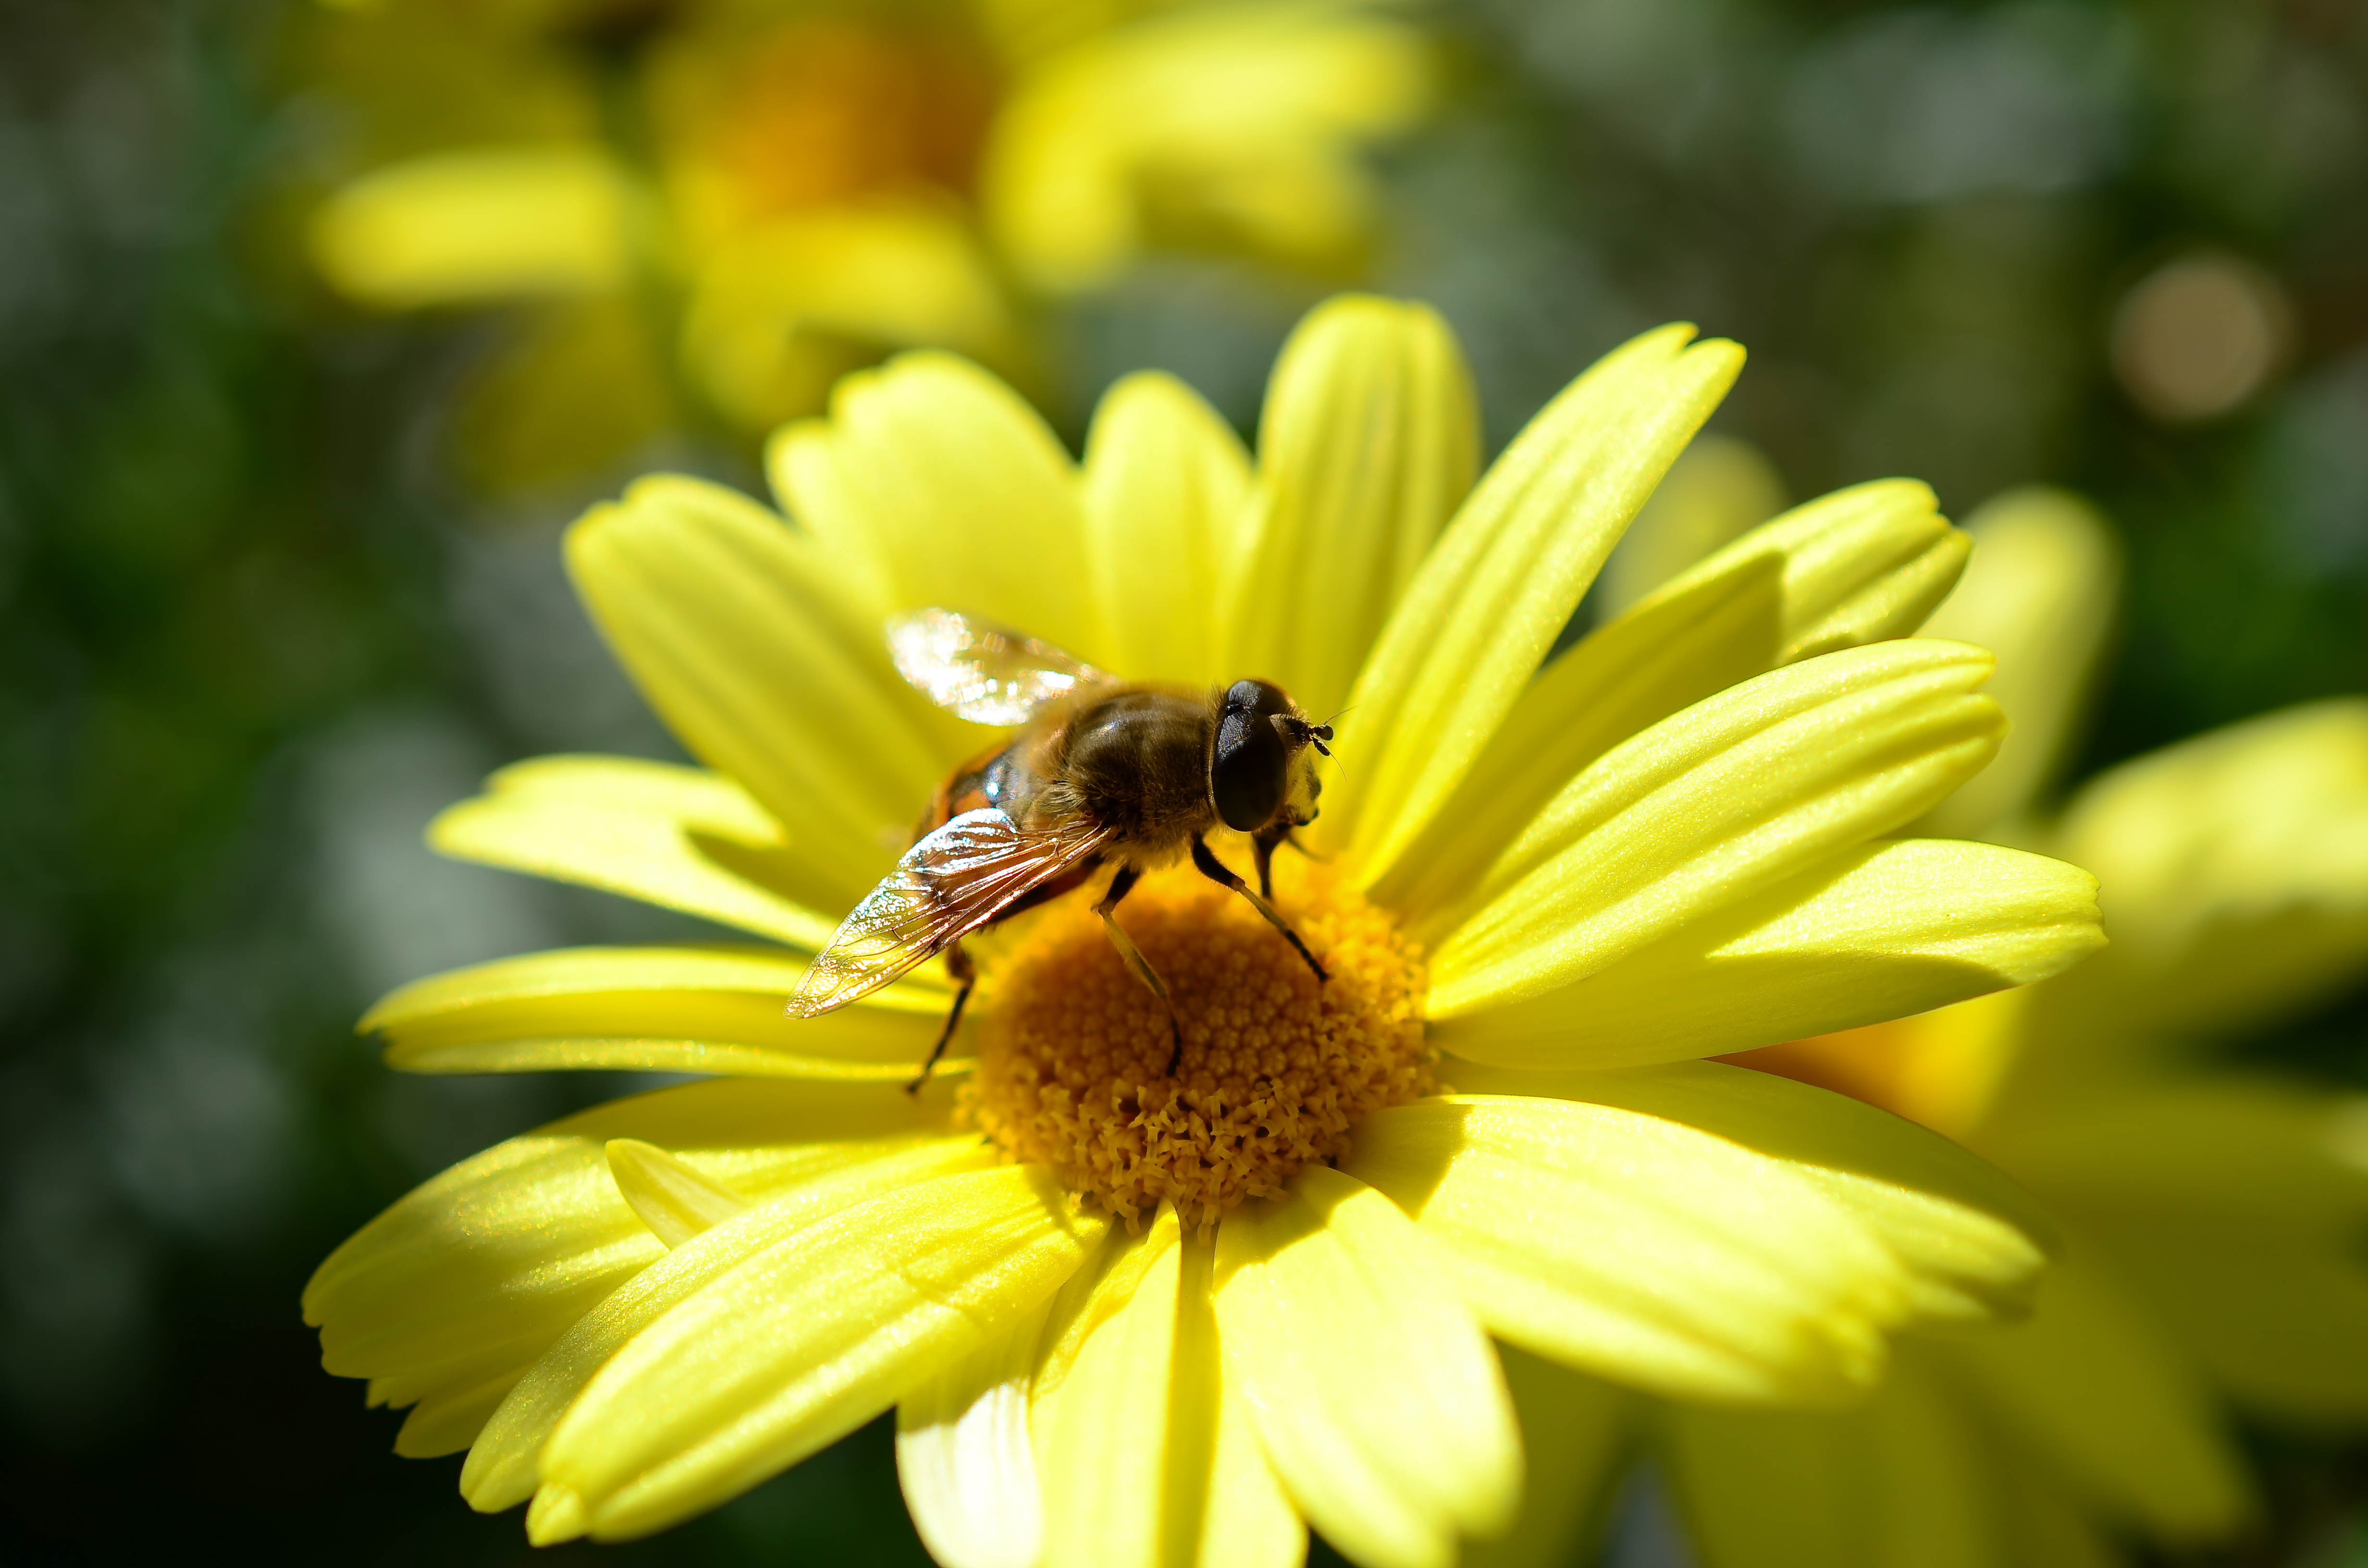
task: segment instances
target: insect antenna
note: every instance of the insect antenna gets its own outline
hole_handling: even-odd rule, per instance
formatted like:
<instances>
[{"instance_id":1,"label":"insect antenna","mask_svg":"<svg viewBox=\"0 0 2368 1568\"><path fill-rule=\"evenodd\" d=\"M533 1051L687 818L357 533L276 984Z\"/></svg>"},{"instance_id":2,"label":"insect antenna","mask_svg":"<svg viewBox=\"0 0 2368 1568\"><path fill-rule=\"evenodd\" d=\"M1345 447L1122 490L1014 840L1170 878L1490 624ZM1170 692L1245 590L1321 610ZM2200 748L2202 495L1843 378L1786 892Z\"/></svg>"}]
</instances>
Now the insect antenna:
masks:
<instances>
[{"instance_id":1,"label":"insect antenna","mask_svg":"<svg viewBox=\"0 0 2368 1568\"><path fill-rule=\"evenodd\" d=\"M1314 746L1320 756L1328 758L1334 756L1329 744L1335 738L1334 722L1349 710L1344 708L1321 723L1311 724L1303 720L1281 720L1300 740Z\"/></svg>"}]
</instances>

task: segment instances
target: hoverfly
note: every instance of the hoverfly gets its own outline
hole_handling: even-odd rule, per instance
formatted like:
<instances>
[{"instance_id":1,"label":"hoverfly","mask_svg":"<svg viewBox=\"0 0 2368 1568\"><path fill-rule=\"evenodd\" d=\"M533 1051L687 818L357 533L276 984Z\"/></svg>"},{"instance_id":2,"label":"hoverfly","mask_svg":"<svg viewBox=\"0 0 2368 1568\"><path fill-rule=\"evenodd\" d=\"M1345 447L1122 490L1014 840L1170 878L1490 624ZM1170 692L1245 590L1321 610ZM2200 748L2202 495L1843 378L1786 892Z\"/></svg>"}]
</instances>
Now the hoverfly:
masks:
<instances>
[{"instance_id":1,"label":"hoverfly","mask_svg":"<svg viewBox=\"0 0 2368 1568\"><path fill-rule=\"evenodd\" d=\"M1271 903L1271 855L1294 829L1314 820L1320 786L1310 751L1328 756L1332 728L1312 722L1273 682L1245 678L1224 689L1121 680L1043 642L949 610L934 608L891 619L888 642L899 674L939 705L975 723L1019 727L1018 733L962 766L939 787L898 865L848 915L788 1000L791 1017L812 1017L858 1000L942 952L957 991L944 1027L912 1088L917 1090L946 1049L974 985L975 971L961 943L967 935L1080 887L1106 862L1118 868L1095 909L1120 957L1167 1009L1173 1040L1168 1074L1180 1064L1182 1031L1167 985L1113 916L1143 873L1189 855L1199 872L1247 898L1325 981L1326 969ZM1255 892L1210 851L1202 836L1219 824L1250 835L1259 885Z\"/></svg>"}]
</instances>

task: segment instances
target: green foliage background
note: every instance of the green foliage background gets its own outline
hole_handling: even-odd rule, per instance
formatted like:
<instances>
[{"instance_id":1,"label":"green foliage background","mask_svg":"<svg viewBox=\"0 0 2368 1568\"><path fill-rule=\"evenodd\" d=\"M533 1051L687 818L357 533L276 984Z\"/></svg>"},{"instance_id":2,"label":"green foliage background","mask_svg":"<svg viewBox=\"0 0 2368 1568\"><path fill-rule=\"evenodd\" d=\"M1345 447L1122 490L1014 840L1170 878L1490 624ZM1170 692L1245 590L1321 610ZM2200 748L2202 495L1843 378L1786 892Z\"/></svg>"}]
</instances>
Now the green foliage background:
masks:
<instances>
[{"instance_id":1,"label":"green foliage background","mask_svg":"<svg viewBox=\"0 0 2368 1568\"><path fill-rule=\"evenodd\" d=\"M532 495L472 496L453 480L442 415L497 320L371 321L336 307L302 274L294 240L307 160L336 118L287 75L301 6L265 0L8 0L0 6L0 1426L7 1539L57 1557L204 1549L259 1561L497 1562L529 1556L516 1520L471 1516L451 1491L456 1462L393 1460L394 1418L321 1372L294 1301L311 1265L378 1207L441 1165L620 1084L400 1079L381 1070L349 1023L377 991L433 968L502 952L673 929L616 903L433 860L417 841L427 817L500 761L562 746L672 754L603 657L557 574L556 528L625 471ZM1438 301L1467 337L1498 442L1572 371L1634 329L1679 316L1746 342L1753 362L1719 425L1765 447L1796 496L1886 472L1930 478L1952 514L2031 479L2088 490L2125 529L2134 565L2126 636L2078 772L2273 705L2368 687L2368 17L2355 0L2119 0L1906 5L1823 0L1471 0L1435 6L1451 85L1438 121L1388 158L1393 226L1374 282ZM1074 440L1100 385L1147 363L1183 372L1248 427L1273 346L1320 286L1179 258L1054 318L1053 416ZM2156 263L2201 245L2248 257L2279 280L2296 329L2281 375L2242 411L2202 426L2155 423L2112 381L2105 347L2114 302ZM557 1555L677 1562L919 1561L878 1428L662 1541ZM2262 1437L2278 1521L2239 1561L2333 1561L2368 1483L2361 1449ZM2257 1052L2368 1084L2358 1000ZM689 431L639 458L748 482L752 454Z\"/></svg>"}]
</instances>

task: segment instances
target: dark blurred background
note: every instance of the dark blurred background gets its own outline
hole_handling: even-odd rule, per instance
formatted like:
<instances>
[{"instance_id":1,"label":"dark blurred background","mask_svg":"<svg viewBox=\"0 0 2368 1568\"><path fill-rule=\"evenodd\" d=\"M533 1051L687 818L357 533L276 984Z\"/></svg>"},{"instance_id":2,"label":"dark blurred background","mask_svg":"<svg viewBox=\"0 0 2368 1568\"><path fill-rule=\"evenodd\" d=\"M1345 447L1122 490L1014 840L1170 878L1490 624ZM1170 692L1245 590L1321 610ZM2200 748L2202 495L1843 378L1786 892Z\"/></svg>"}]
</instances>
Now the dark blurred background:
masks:
<instances>
[{"instance_id":1,"label":"dark blurred background","mask_svg":"<svg viewBox=\"0 0 2368 1568\"><path fill-rule=\"evenodd\" d=\"M540 750L673 752L601 653L558 572L556 533L581 505L650 465L755 483L753 451L711 430L668 431L609 471L488 497L455 476L445 411L496 321L467 315L393 322L340 307L304 274L295 237L317 148L337 121L296 68L315 7L274 0L0 0L0 1423L6 1540L24 1562L202 1550L257 1562L525 1561L518 1520L471 1516L453 1493L458 1462L394 1460L394 1417L322 1372L295 1301L312 1265L382 1204L452 1159L623 1085L614 1079L405 1079L381 1070L350 1022L384 988L475 958L659 929L632 905L430 858L419 830L493 766ZM1429 127L1383 155L1392 207L1372 284L1436 301L1466 337L1497 443L1580 366L1637 328L1680 317L1748 344L1752 362L1715 428L1756 442L1791 498L1889 472L1929 478L1952 515L2034 479L2086 490L2124 530L2133 567L2125 631L2078 773L2271 706L2368 687L2368 16L2355 0L2091 0L1975 5L1740 0L1470 0L1414 9L1438 30L1447 91ZM1139 365L1178 369L1248 429L1274 346L1321 286L1226 263L1174 259L1046 316L1044 397L1073 442L1100 386ZM877 1427L701 1522L638 1547L560 1549L560 1558L696 1562L920 1561ZM2362 1450L2260 1437L2276 1524L2226 1562L2364 1563ZM2260 1051L2368 1085L2358 999ZM1622 1533L1627 1562L1666 1557L1650 1520Z\"/></svg>"}]
</instances>

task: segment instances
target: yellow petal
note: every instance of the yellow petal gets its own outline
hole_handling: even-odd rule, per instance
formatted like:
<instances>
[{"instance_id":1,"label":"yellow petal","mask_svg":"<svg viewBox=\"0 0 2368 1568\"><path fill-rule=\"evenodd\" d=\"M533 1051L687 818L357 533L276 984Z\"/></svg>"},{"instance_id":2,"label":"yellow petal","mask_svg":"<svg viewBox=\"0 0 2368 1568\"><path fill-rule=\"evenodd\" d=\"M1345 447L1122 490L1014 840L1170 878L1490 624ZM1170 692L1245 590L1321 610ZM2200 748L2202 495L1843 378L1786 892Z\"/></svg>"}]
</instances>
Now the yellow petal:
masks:
<instances>
[{"instance_id":1,"label":"yellow petal","mask_svg":"<svg viewBox=\"0 0 2368 1568\"><path fill-rule=\"evenodd\" d=\"M1881 1329L1905 1314L1893 1259L1815 1183L1750 1152L1681 1125L1607 1107L1458 1096L1379 1112L1360 1128L1352 1170L1397 1201L1441 1248L1448 1276L1498 1337L1630 1386L1733 1400L1832 1399L1872 1381L1882 1362Z\"/></svg>"},{"instance_id":2,"label":"yellow petal","mask_svg":"<svg viewBox=\"0 0 2368 1568\"><path fill-rule=\"evenodd\" d=\"M2055 1233L2044 1210L2021 1187L1991 1165L1915 1123L1855 1099L1791 1080L1724 1063L1696 1062L1597 1073L1520 1073L1449 1063L1461 1086L1481 1093L1547 1096L1614 1108L1679 1125L1778 1165L1818 1187L1897 1261L1907 1309L1927 1318L1969 1320L2023 1309Z\"/></svg>"},{"instance_id":3,"label":"yellow petal","mask_svg":"<svg viewBox=\"0 0 2368 1568\"><path fill-rule=\"evenodd\" d=\"M317 1269L304 1294L305 1320L323 1328L324 1365L336 1375L379 1378L431 1366L449 1388L530 1362L586 1310L666 1252L616 1190L602 1147L611 1137L638 1137L672 1151L709 1176L757 1198L830 1168L951 1133L946 1094L914 1098L889 1085L723 1082L683 1086L598 1108L496 1146L423 1184L347 1240Z\"/></svg>"},{"instance_id":4,"label":"yellow petal","mask_svg":"<svg viewBox=\"0 0 2368 1568\"><path fill-rule=\"evenodd\" d=\"M675 1249L586 1311L527 1371L478 1435L461 1472L461 1494L481 1512L499 1511L529 1499L538 1485L538 1461L550 1435L592 1377L643 1330L740 1264L827 1217L872 1198L948 1174L984 1165L993 1157L975 1139L940 1139L816 1173L753 1208L746 1207L669 1244Z\"/></svg>"},{"instance_id":5,"label":"yellow petal","mask_svg":"<svg viewBox=\"0 0 2368 1568\"><path fill-rule=\"evenodd\" d=\"M1976 547L1965 575L1927 628L1928 634L1988 647L1999 663L1989 689L2012 726L1997 761L1933 812L1918 829L1935 836L1969 837L1982 835L2025 811L2064 763L2070 730L2086 705L2099 655L2115 621L2122 574L2121 548L2096 508L2067 492L2035 486L2009 492L1988 502L1966 522Z\"/></svg>"},{"instance_id":6,"label":"yellow petal","mask_svg":"<svg viewBox=\"0 0 2368 1568\"><path fill-rule=\"evenodd\" d=\"M1219 244L1337 269L1352 259L1373 219L1373 200L1357 157L1360 143L1406 125L1428 99L1427 46L1415 29L1395 20L1337 6L1203 6L1135 14L1126 26L1097 28L1082 11L1019 27L1001 5L992 9L1009 29L1035 35L1034 60L1010 85L984 160L983 201L997 245L1035 289L1064 291L1105 284L1172 226L1189 242ZM1045 39L1090 28L1092 37L1042 53Z\"/></svg>"},{"instance_id":7,"label":"yellow petal","mask_svg":"<svg viewBox=\"0 0 2368 1568\"><path fill-rule=\"evenodd\" d=\"M633 1139L612 1139L604 1150L611 1175L627 1203L666 1246L672 1249L747 1209L747 1200L725 1184L715 1182L654 1145Z\"/></svg>"},{"instance_id":8,"label":"yellow petal","mask_svg":"<svg viewBox=\"0 0 2368 1568\"><path fill-rule=\"evenodd\" d=\"M2113 1234L2099 1240L2100 1249L2222 1391L2249 1414L2303 1426L2356 1426L2368 1416L2368 1340L2360 1330L2368 1320L2368 1277L2349 1244L2309 1250L2215 1232Z\"/></svg>"},{"instance_id":9,"label":"yellow petal","mask_svg":"<svg viewBox=\"0 0 2368 1568\"><path fill-rule=\"evenodd\" d=\"M1918 481L1893 479L1855 484L1797 506L1740 538L1670 584L1671 593L1735 571L1746 563L1772 558L1781 564L1782 594L1772 631L1773 654L1753 650L1770 666L1915 632L1958 582L1969 554L1969 539L1939 514L1932 492Z\"/></svg>"},{"instance_id":10,"label":"yellow petal","mask_svg":"<svg viewBox=\"0 0 2368 1568\"><path fill-rule=\"evenodd\" d=\"M1507 1527L1518 1502L1521 1460L1508 1397L1486 1342L1466 1306L1442 1278L1442 1259L1386 1199L1350 1176L1317 1165L1300 1172L1292 1199L1244 1206L1222 1222L1216 1244L1214 1302L1228 1378L1238 1378L1264 1449L1295 1504L1348 1556L1378 1568L1452 1563L1457 1532L1485 1533Z\"/></svg>"},{"instance_id":11,"label":"yellow petal","mask_svg":"<svg viewBox=\"0 0 2368 1568\"><path fill-rule=\"evenodd\" d=\"M984 1345L990 1335L1046 1300L1100 1238L1103 1221L1072 1213L1061 1186L1042 1167L1012 1166L946 1176L894 1190L829 1216L743 1261L643 1329L593 1377L552 1433L541 1460L544 1485L574 1502L589 1534L609 1540L646 1534L713 1506L833 1441L887 1408L905 1390ZM560 1525L532 1529L539 1543L563 1538Z\"/></svg>"},{"instance_id":12,"label":"yellow petal","mask_svg":"<svg viewBox=\"0 0 2368 1568\"><path fill-rule=\"evenodd\" d=\"M1579 775L1507 850L1477 886L1475 912L1440 911L1429 924L1448 930L1433 959L1430 1017L1446 1018L1542 994L1597 973L1615 960L1918 816L1989 758L2003 726L1996 706L1974 692L1990 668L1987 653L1962 644L1907 640L1827 654L1759 677L1688 709L1609 752Z\"/></svg>"},{"instance_id":13,"label":"yellow petal","mask_svg":"<svg viewBox=\"0 0 2368 1568\"><path fill-rule=\"evenodd\" d=\"M385 1038L389 1065L416 1073L467 1073L573 1068L632 1068L768 1076L909 1080L940 1029L950 1000L932 974L916 975L820 1019L792 1020L782 1010L804 969L803 958L768 949L718 946L634 949L575 949L531 954L446 972L398 989L374 1006L359 1027Z\"/></svg>"},{"instance_id":14,"label":"yellow petal","mask_svg":"<svg viewBox=\"0 0 2368 1568\"><path fill-rule=\"evenodd\" d=\"M1846 1414L1744 1412L1675 1405L1666 1418L1670 1480L1706 1568L2022 1568L2023 1560L2008 1556L1998 1518L1998 1485L1979 1427L1912 1358L1904 1357L1880 1392L1861 1409Z\"/></svg>"},{"instance_id":15,"label":"yellow petal","mask_svg":"<svg viewBox=\"0 0 2368 1568\"><path fill-rule=\"evenodd\" d=\"M428 828L429 845L450 856L602 889L817 949L827 942L836 922L816 909L836 908L837 881L806 864L780 824L731 780L707 771L628 758L560 756L514 765L492 776L487 793L447 809Z\"/></svg>"},{"instance_id":16,"label":"yellow petal","mask_svg":"<svg viewBox=\"0 0 2368 1568\"><path fill-rule=\"evenodd\" d=\"M2351 1419L2368 1407L2368 1271L2357 1259L2357 1240L2368 1206L2368 1103L2356 1096L2227 1073L2153 1087L2125 1088L2111 1101L2044 1113L2035 1106L1998 1119L1986 1137L2006 1161L2080 1225L2089 1245L2109 1258L2153 1312L2248 1407L2292 1420Z\"/></svg>"},{"instance_id":17,"label":"yellow petal","mask_svg":"<svg viewBox=\"0 0 2368 1568\"><path fill-rule=\"evenodd\" d=\"M684 312L682 352L687 367L718 408L748 429L759 431L823 408L834 381L848 367L848 343L901 348L930 344L991 357L1007 348L1008 310L991 267L960 212L933 203L884 201L796 210L751 226L702 260Z\"/></svg>"},{"instance_id":18,"label":"yellow petal","mask_svg":"<svg viewBox=\"0 0 2368 1568\"><path fill-rule=\"evenodd\" d=\"M1304 710L1322 720L1339 709L1373 640L1417 572L1443 524L1470 490L1477 459L1478 416L1468 369L1451 329L1429 306L1347 295L1310 312L1286 344L1275 366L1259 435L1259 495L1249 540L1231 585L1231 678L1249 674L1279 682Z\"/></svg>"},{"instance_id":19,"label":"yellow petal","mask_svg":"<svg viewBox=\"0 0 2368 1568\"><path fill-rule=\"evenodd\" d=\"M430 1393L415 1403L395 1439L394 1452L405 1458L435 1458L466 1449L525 1370L518 1367L480 1381ZM388 1403L407 1403L409 1400L388 1400Z\"/></svg>"},{"instance_id":20,"label":"yellow petal","mask_svg":"<svg viewBox=\"0 0 2368 1568\"><path fill-rule=\"evenodd\" d=\"M1825 1170L1780 1157L1658 1112L1556 1099L1458 1095L1381 1111L1360 1126L1351 1170L1396 1200L1448 1256L1450 1275L1498 1337L1630 1386L1715 1399L1792 1402L1839 1398L1871 1383L1883 1364L1883 1332L1913 1311L1918 1279ZM1960 1244L1982 1217L1969 1214L1947 1241ZM1707 1098L1680 1078L1670 1100ZM1909 1192L1902 1208L1944 1209ZM1634 1079L1677 1069L1601 1076ZM2025 1275L2037 1257L2023 1242Z\"/></svg>"},{"instance_id":21,"label":"yellow petal","mask_svg":"<svg viewBox=\"0 0 2368 1568\"><path fill-rule=\"evenodd\" d=\"M1029 1385L1050 1306L1022 1315L974 1351L904 1397L897 1409L896 1468L916 1529L933 1558L947 1568L1038 1568L1043 1560L1043 1512L1029 1415Z\"/></svg>"},{"instance_id":22,"label":"yellow petal","mask_svg":"<svg viewBox=\"0 0 2368 1568\"><path fill-rule=\"evenodd\" d=\"M1463 504L1393 612L1360 673L1340 733L1344 766L1335 772L1315 842L1325 850L1354 849L1368 876L1379 873L1452 794L1531 678L1609 551L1668 467L1724 394L1742 363L1740 348L1720 340L1685 347L1691 328L1673 325L1645 335L1609 355L1565 389L1508 447Z\"/></svg>"},{"instance_id":23,"label":"yellow petal","mask_svg":"<svg viewBox=\"0 0 2368 1568\"><path fill-rule=\"evenodd\" d=\"M1084 503L1095 598L1103 608L1110 667L1133 678L1228 683L1241 673L1226 668L1224 627L1216 610L1235 573L1251 483L1249 458L1231 427L1188 386L1163 372L1140 372L1114 383L1097 407L1086 451Z\"/></svg>"},{"instance_id":24,"label":"yellow petal","mask_svg":"<svg viewBox=\"0 0 2368 1568\"><path fill-rule=\"evenodd\" d=\"M2305 1249L2351 1244L2368 1218L2368 1098L2231 1071L2160 1084L2126 1085L2111 1102L2063 1106L2051 1114L2033 1106L1985 1133L1984 1146L2041 1191L2112 1232L2178 1232L2246 1237Z\"/></svg>"},{"instance_id":25,"label":"yellow petal","mask_svg":"<svg viewBox=\"0 0 2368 1568\"><path fill-rule=\"evenodd\" d=\"M2108 1514L2158 1539L2194 1541L2226 1537L2246 1520L2251 1501L2243 1465L2197 1371L2081 1249L2048 1275L2032 1318L2009 1332L1969 1337L1934 1346L1967 1397L1985 1405L2015 1438L2044 1454Z\"/></svg>"},{"instance_id":26,"label":"yellow petal","mask_svg":"<svg viewBox=\"0 0 2368 1568\"><path fill-rule=\"evenodd\" d=\"M1785 492L1782 476L1759 448L1739 437L1709 432L1698 437L1678 459L1607 561L1594 591L1605 618L1617 617L1705 556L1784 509Z\"/></svg>"},{"instance_id":27,"label":"yellow petal","mask_svg":"<svg viewBox=\"0 0 2368 1568\"><path fill-rule=\"evenodd\" d=\"M1076 467L1042 419L1003 382L968 362L941 352L913 352L838 382L827 420L794 425L775 437L768 468L784 506L834 559L843 559L882 597L876 613L939 606L994 620L1100 662L1099 619L1077 564L1087 557L1087 532Z\"/></svg>"},{"instance_id":28,"label":"yellow petal","mask_svg":"<svg viewBox=\"0 0 2368 1568\"><path fill-rule=\"evenodd\" d=\"M640 480L619 503L594 508L568 532L569 570L592 615L644 696L695 756L727 773L789 829L802 859L836 881L835 908L849 906L891 864L952 756L950 731L894 673L877 608L861 598L812 540L761 506L727 488L676 475Z\"/></svg>"},{"instance_id":29,"label":"yellow petal","mask_svg":"<svg viewBox=\"0 0 2368 1568\"><path fill-rule=\"evenodd\" d=\"M1235 1379L1224 1372L1211 1291L1215 1249L1207 1238L1182 1238L1171 1210L1164 1205L1145 1234L1112 1247L1072 1278L1055 1301L1030 1392L1051 1546L1046 1561L1167 1564L1187 1568L1297 1568L1306 1556L1306 1530L1263 1453Z\"/></svg>"},{"instance_id":30,"label":"yellow petal","mask_svg":"<svg viewBox=\"0 0 2368 1568\"><path fill-rule=\"evenodd\" d=\"M1515 1528L1501 1539L1473 1542L1462 1552L1463 1568L1555 1568L1596 1559L1615 1498L1615 1490L1628 1467L1641 1413L1640 1403L1625 1392L1508 1345L1498 1351L1516 1409L1531 1482Z\"/></svg>"},{"instance_id":31,"label":"yellow petal","mask_svg":"<svg viewBox=\"0 0 2368 1568\"><path fill-rule=\"evenodd\" d=\"M402 309L527 295L585 293L621 287L630 274L628 186L620 169L598 146L562 144L465 150L427 155L389 165L343 187L314 214L310 239L315 263L334 286L352 299L381 308Z\"/></svg>"},{"instance_id":32,"label":"yellow petal","mask_svg":"<svg viewBox=\"0 0 2368 1568\"><path fill-rule=\"evenodd\" d=\"M1440 1048L1476 1062L1514 1068L1609 1067L1725 1054L1907 1016L2055 974L2103 946L2093 879L2078 868L2022 852L1957 841L1911 840L1882 843L1853 850L1677 931L1581 980L1535 997L1451 1018L1431 1028Z\"/></svg>"},{"instance_id":33,"label":"yellow petal","mask_svg":"<svg viewBox=\"0 0 2368 1568\"><path fill-rule=\"evenodd\" d=\"M1175 1405L1196 1403L1201 1391L1177 1387L1176 1336L1182 1245L1173 1207L1164 1204L1144 1233L1114 1245L1093 1285L1065 1315L1056 1310L1048 1365L1038 1380L1032 1417L1039 1438L1047 1568L1148 1568L1164 1562L1165 1509L1171 1474L1206 1466L1205 1455L1168 1453Z\"/></svg>"},{"instance_id":34,"label":"yellow petal","mask_svg":"<svg viewBox=\"0 0 2368 1568\"><path fill-rule=\"evenodd\" d=\"M1910 481L1884 481L1851 487L1796 508L1747 534L1579 642L1530 684L1448 803L1372 885L1375 896L1419 914L1457 897L1581 769L1622 740L1730 686L1800 659L1911 633L1956 579L1968 542L1938 514L1929 488Z\"/></svg>"},{"instance_id":35,"label":"yellow petal","mask_svg":"<svg viewBox=\"0 0 2368 1568\"><path fill-rule=\"evenodd\" d=\"M2289 709L2150 754L2100 777L2077 796L2051 848L2098 873L2116 946L2089 971L2051 990L2050 1006L2080 1004L2079 1028L2160 1031L2179 1036L2264 1026L2340 991L2368 965L2368 699L2341 699Z\"/></svg>"},{"instance_id":36,"label":"yellow petal","mask_svg":"<svg viewBox=\"0 0 2368 1568\"><path fill-rule=\"evenodd\" d=\"M1167 1499L1169 1561L1200 1568L1301 1568L1308 1553L1308 1531L1263 1448L1240 1376L1226 1368L1213 1297L1217 1247L1208 1239L1185 1243L1177 1336L1176 1387L1187 1399L1179 1402L1170 1452L1208 1455L1205 1471L1184 1466L1170 1474Z\"/></svg>"}]
</instances>

